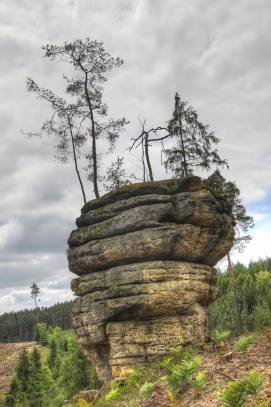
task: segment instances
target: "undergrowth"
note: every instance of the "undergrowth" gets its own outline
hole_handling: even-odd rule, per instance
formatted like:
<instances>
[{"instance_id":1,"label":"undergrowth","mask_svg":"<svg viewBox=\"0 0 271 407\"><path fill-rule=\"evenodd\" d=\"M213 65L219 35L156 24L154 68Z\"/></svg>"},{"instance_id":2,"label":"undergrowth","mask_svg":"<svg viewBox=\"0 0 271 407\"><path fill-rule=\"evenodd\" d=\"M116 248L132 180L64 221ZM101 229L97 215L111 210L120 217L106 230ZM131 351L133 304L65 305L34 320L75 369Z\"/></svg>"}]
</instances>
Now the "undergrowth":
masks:
<instances>
[{"instance_id":1,"label":"undergrowth","mask_svg":"<svg viewBox=\"0 0 271 407\"><path fill-rule=\"evenodd\" d=\"M210 388L214 389L210 383L210 379L206 380L206 371L200 368L203 361L202 351L203 344L196 344L183 347L171 348L168 356L161 358L150 364L146 364L133 370L124 382L113 381L110 383L111 391L101 398L95 403L95 407L111 407L116 406L137 407L142 403L143 399L148 400L150 397L155 386L163 383L167 384L167 394L172 407L179 406L184 393L186 391L199 396L210 391ZM261 400L259 393L263 386L264 378L255 368L251 373L244 376L240 375L228 383L228 387L223 391L216 393L217 400L222 407L242 407L249 397L255 407L265 407L271 405ZM243 336L233 343L232 350L243 351L256 340L251 336ZM216 331L213 335L213 341L220 346L224 347L230 333L229 331L221 332ZM204 347L208 347L212 350L212 344L204 344Z\"/></svg>"}]
</instances>

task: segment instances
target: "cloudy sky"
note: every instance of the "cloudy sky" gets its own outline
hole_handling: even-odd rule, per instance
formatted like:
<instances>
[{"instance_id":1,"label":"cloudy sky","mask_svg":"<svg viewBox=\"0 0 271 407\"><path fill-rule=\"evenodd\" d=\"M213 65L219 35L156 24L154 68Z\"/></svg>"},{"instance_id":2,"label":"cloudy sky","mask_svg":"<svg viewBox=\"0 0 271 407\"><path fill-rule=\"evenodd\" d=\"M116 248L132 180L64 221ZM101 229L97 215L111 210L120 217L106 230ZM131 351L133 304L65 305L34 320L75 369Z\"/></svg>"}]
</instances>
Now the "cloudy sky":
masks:
<instances>
[{"instance_id":1,"label":"cloudy sky","mask_svg":"<svg viewBox=\"0 0 271 407\"><path fill-rule=\"evenodd\" d=\"M26 78L31 76L38 84L61 94L66 87L61 74L72 74L67 64L52 62L44 58L41 46L47 44L62 45L78 38L102 41L107 52L124 60L124 64L110 74L104 88L104 101L109 105L109 116L117 118L124 117L130 121L117 146L116 154L124 155L130 172L135 172L140 165L137 153L130 157L125 149L140 130L138 116L150 125L163 125L171 116L176 91L198 111L199 119L210 127L222 141L218 146L220 156L228 160L230 170L222 173L228 180L235 181L240 190L244 205L255 220L255 226L251 232L253 239L244 254L233 254L233 258L244 263L271 255L271 158L270 111L271 55L270 48L271 2L267 0L192 0L188 1L170 0L27 0L0 0L0 134L1 138L0 149L0 313L34 307L34 303L30 296L30 286L35 281L40 288L41 305L46 306L73 298L69 286L73 276L68 270L65 252L69 234L75 227L75 218L79 216L83 201L72 164L63 165L54 161L54 150L52 140L28 139L19 132L37 132L51 112L48 106L26 90ZM155 179L170 177L159 166L158 152L153 149ZM88 200L94 198L91 185L84 179ZM103 168L115 158L107 155L103 159ZM99 151L104 151L104 146L100 142Z\"/></svg>"}]
</instances>

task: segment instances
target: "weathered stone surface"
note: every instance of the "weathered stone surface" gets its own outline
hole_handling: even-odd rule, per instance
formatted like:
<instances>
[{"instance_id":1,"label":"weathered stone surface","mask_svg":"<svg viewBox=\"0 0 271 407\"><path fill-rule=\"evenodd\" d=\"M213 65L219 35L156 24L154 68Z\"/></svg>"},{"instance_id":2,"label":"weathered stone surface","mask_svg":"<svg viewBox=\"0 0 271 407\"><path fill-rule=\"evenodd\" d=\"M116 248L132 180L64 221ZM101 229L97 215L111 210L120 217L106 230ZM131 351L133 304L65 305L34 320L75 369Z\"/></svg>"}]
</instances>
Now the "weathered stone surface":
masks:
<instances>
[{"instance_id":1,"label":"weathered stone surface","mask_svg":"<svg viewBox=\"0 0 271 407\"><path fill-rule=\"evenodd\" d=\"M186 179L161 181L154 183L136 184L121 188L97 200L91 201L83 207L82 214L77 220L77 229L70 234L68 258L70 270L79 276L72 281L72 288L77 297L73 312L73 323L84 351L93 362L101 379L107 380L113 377L125 376L134 365L140 364L167 353L169 348L207 339L206 308L217 296L215 269L211 268L231 249L234 235L229 207L224 198L209 191L199 177L191 177Z\"/></svg>"},{"instance_id":2,"label":"weathered stone surface","mask_svg":"<svg viewBox=\"0 0 271 407\"><path fill-rule=\"evenodd\" d=\"M105 271L83 276L72 281L72 287L75 293L81 297L76 300L73 312L73 324L80 338L80 342L85 351L90 354L95 363L101 378L106 379L110 378L111 370L113 375L118 372L122 375L135 364L144 363L158 356L166 354L169 348L206 339L207 335L206 326L206 306L216 298L217 294L215 270L206 265L169 261L153 261L116 267ZM107 369L104 369L105 361L105 356L102 350L108 355Z\"/></svg>"},{"instance_id":3,"label":"weathered stone surface","mask_svg":"<svg viewBox=\"0 0 271 407\"><path fill-rule=\"evenodd\" d=\"M159 195L176 193L191 192L201 191L205 187L199 177L194 176L190 177L178 179L170 179L159 181L139 183L126 186L120 188L109 193L98 199L90 201L83 206L81 213L87 213L91 210L95 210L109 204L113 203L117 201L124 201L133 197L148 195L152 194Z\"/></svg>"},{"instance_id":4,"label":"weathered stone surface","mask_svg":"<svg viewBox=\"0 0 271 407\"><path fill-rule=\"evenodd\" d=\"M148 228L118 236L91 241L80 246L69 249L68 257L70 270L76 274L81 275L123 264L138 262L147 259L153 260L164 259L169 259L199 263L204 263L213 267L221 257L231 249L234 233L229 220L224 231L218 228L207 228L197 227L190 224L182 224L166 223L155 228Z\"/></svg>"}]
</instances>

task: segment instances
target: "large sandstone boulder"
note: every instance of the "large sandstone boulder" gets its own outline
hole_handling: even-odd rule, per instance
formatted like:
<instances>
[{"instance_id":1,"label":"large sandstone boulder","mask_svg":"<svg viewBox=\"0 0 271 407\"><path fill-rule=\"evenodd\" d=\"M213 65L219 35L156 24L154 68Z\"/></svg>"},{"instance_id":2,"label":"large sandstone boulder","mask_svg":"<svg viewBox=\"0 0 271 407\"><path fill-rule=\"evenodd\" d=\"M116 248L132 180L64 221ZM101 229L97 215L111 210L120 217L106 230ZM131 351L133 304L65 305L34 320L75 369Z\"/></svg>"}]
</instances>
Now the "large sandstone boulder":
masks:
<instances>
[{"instance_id":1,"label":"large sandstone boulder","mask_svg":"<svg viewBox=\"0 0 271 407\"><path fill-rule=\"evenodd\" d=\"M199 177L188 178L129 185L110 193L99 199L88 202L82 209L82 214L76 221L78 228L71 233L68 241L70 248L68 252L69 269L80 277L72 280L72 289L77 297L73 312L73 323L84 351L96 367L100 379L105 380L125 376L128 370L134 366L167 354L169 348L206 340L208 335L207 326L206 307L215 300L217 295L215 271L213 267L231 248L234 236L233 223L227 203L224 198L209 191Z\"/></svg>"}]
</instances>

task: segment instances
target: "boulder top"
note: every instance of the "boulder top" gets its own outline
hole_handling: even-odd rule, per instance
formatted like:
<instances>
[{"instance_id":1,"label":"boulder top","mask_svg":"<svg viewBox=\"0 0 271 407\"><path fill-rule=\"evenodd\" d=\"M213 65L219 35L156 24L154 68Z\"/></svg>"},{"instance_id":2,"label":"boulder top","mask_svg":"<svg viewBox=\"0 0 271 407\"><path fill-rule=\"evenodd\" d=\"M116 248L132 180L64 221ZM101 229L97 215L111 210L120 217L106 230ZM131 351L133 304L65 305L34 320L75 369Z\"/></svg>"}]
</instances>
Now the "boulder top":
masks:
<instances>
[{"instance_id":1,"label":"boulder top","mask_svg":"<svg viewBox=\"0 0 271 407\"><path fill-rule=\"evenodd\" d=\"M169 195L184 192L194 192L207 189L206 185L203 182L200 177L196 176L189 176L191 177L170 179L155 181L150 181L131 184L126 185L112 191L97 199L92 200L86 203L81 209L81 213L87 213L91 210L98 209L108 204L127 199L133 197L145 195L158 194Z\"/></svg>"}]
</instances>

